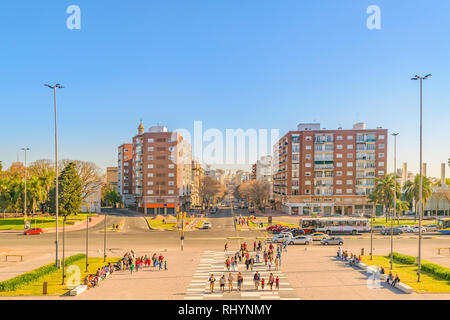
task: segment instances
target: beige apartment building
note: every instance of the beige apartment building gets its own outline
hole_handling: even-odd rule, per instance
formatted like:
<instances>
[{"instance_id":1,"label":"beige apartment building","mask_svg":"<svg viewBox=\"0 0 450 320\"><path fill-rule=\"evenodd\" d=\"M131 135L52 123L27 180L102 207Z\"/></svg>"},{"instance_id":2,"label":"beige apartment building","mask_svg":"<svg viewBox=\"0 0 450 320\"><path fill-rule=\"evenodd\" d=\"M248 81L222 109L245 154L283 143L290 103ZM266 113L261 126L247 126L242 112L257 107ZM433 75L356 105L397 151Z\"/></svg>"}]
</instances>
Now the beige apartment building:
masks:
<instances>
[{"instance_id":1,"label":"beige apartment building","mask_svg":"<svg viewBox=\"0 0 450 320\"><path fill-rule=\"evenodd\" d=\"M121 150L130 149L132 153L131 160L132 164L128 170L131 171L131 182L125 187L131 187L130 193L134 198L137 210L144 213L153 214L174 214L179 208L185 210L191 206L192 172L192 149L190 144L177 132L169 132L165 126L153 126L146 133L142 122L138 128L138 134L133 137L132 144L123 145L119 147L119 163L120 161ZM125 171L123 173L118 176L125 176Z\"/></svg>"},{"instance_id":2,"label":"beige apartment building","mask_svg":"<svg viewBox=\"0 0 450 320\"><path fill-rule=\"evenodd\" d=\"M106 169L106 173L105 182L106 186L112 190L118 192L118 178L119 168L117 167L107 167Z\"/></svg>"},{"instance_id":3,"label":"beige apartment building","mask_svg":"<svg viewBox=\"0 0 450 320\"><path fill-rule=\"evenodd\" d=\"M379 127L375 129L366 129L364 123L355 124L352 129L340 129L333 130L321 129L318 123L299 124L297 130L288 132L274 145L273 162L273 195L277 209L292 215L307 215L314 213L321 215L331 215L336 214L347 215L368 213L372 212L373 207L367 200L367 195L371 193L375 186L375 179L386 175L387 165L387 137L388 131Z\"/></svg>"},{"instance_id":4,"label":"beige apartment building","mask_svg":"<svg viewBox=\"0 0 450 320\"><path fill-rule=\"evenodd\" d=\"M122 203L126 206L134 206L135 200L133 194L133 145L129 143L119 145L118 150L118 171L117 175L118 181L118 193L120 194Z\"/></svg>"},{"instance_id":5,"label":"beige apartment building","mask_svg":"<svg viewBox=\"0 0 450 320\"><path fill-rule=\"evenodd\" d=\"M196 162L197 161L192 161L192 180L191 201L191 206L194 207L200 207L202 204L202 200L199 192L201 181L204 176L204 170L200 163Z\"/></svg>"}]
</instances>

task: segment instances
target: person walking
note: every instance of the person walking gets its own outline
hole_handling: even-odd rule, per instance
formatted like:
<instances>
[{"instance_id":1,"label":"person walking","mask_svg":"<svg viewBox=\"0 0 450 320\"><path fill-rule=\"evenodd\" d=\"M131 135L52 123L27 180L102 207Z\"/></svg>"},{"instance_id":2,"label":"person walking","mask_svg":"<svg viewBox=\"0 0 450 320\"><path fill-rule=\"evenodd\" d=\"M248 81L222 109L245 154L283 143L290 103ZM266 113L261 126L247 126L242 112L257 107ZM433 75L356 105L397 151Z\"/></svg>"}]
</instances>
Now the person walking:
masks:
<instances>
[{"instance_id":1,"label":"person walking","mask_svg":"<svg viewBox=\"0 0 450 320\"><path fill-rule=\"evenodd\" d=\"M276 288L278 291L279 289L279 277L277 276L275 280Z\"/></svg>"},{"instance_id":2,"label":"person walking","mask_svg":"<svg viewBox=\"0 0 450 320\"><path fill-rule=\"evenodd\" d=\"M263 277L261 280L261 289L264 290L265 279Z\"/></svg>"},{"instance_id":3,"label":"person walking","mask_svg":"<svg viewBox=\"0 0 450 320\"><path fill-rule=\"evenodd\" d=\"M243 277L241 273L242 272L239 272L237 277L237 281L238 291L241 291L243 281Z\"/></svg>"},{"instance_id":4,"label":"person walking","mask_svg":"<svg viewBox=\"0 0 450 320\"><path fill-rule=\"evenodd\" d=\"M224 252L227 252L228 250L228 243L225 243L224 248Z\"/></svg>"},{"instance_id":5,"label":"person walking","mask_svg":"<svg viewBox=\"0 0 450 320\"><path fill-rule=\"evenodd\" d=\"M225 284L225 275L221 275L223 276L220 278L220 288L221 292L224 292Z\"/></svg>"},{"instance_id":6,"label":"person walking","mask_svg":"<svg viewBox=\"0 0 450 320\"><path fill-rule=\"evenodd\" d=\"M254 258L250 258L250 268L252 272L253 270L254 262Z\"/></svg>"},{"instance_id":7,"label":"person walking","mask_svg":"<svg viewBox=\"0 0 450 320\"><path fill-rule=\"evenodd\" d=\"M255 290L258 290L259 286L260 279L260 275L259 275L258 271L254 274L254 278Z\"/></svg>"},{"instance_id":8,"label":"person walking","mask_svg":"<svg viewBox=\"0 0 450 320\"><path fill-rule=\"evenodd\" d=\"M233 284L234 278L231 273L229 273L228 280L229 288L229 292L231 293L233 289Z\"/></svg>"},{"instance_id":9,"label":"person walking","mask_svg":"<svg viewBox=\"0 0 450 320\"><path fill-rule=\"evenodd\" d=\"M214 282L217 280L215 279L213 274L211 274L210 278L209 276L210 288L210 293L213 293L214 291Z\"/></svg>"},{"instance_id":10,"label":"person walking","mask_svg":"<svg viewBox=\"0 0 450 320\"><path fill-rule=\"evenodd\" d=\"M276 257L275 262L275 270L278 271L279 265L279 261L278 257Z\"/></svg>"},{"instance_id":11,"label":"person walking","mask_svg":"<svg viewBox=\"0 0 450 320\"><path fill-rule=\"evenodd\" d=\"M273 273L270 273L269 280L269 284L271 292L273 290L274 278Z\"/></svg>"},{"instance_id":12,"label":"person walking","mask_svg":"<svg viewBox=\"0 0 450 320\"><path fill-rule=\"evenodd\" d=\"M231 260L231 266L233 273L235 270L235 268L236 262L234 257L232 257Z\"/></svg>"},{"instance_id":13,"label":"person walking","mask_svg":"<svg viewBox=\"0 0 450 320\"><path fill-rule=\"evenodd\" d=\"M254 251L256 251L256 248L257 244L255 239L253 246L254 247Z\"/></svg>"},{"instance_id":14,"label":"person walking","mask_svg":"<svg viewBox=\"0 0 450 320\"><path fill-rule=\"evenodd\" d=\"M131 260L130 267L130 272L132 275L135 265L135 264L133 260Z\"/></svg>"},{"instance_id":15,"label":"person walking","mask_svg":"<svg viewBox=\"0 0 450 320\"><path fill-rule=\"evenodd\" d=\"M270 272L271 270L272 263L271 260L268 260L268 268Z\"/></svg>"}]
</instances>

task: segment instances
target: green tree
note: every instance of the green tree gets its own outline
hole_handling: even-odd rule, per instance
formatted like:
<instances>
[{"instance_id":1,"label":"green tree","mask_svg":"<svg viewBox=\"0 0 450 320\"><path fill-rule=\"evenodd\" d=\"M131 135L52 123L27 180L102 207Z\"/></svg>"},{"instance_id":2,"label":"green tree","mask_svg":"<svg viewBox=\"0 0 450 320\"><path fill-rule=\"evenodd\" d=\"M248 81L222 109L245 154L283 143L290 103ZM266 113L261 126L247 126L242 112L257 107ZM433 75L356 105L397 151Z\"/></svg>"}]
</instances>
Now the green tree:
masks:
<instances>
[{"instance_id":1,"label":"green tree","mask_svg":"<svg viewBox=\"0 0 450 320\"><path fill-rule=\"evenodd\" d=\"M82 199L81 190L82 186L80 178L77 173L75 163L68 163L62 172L58 180L59 204L59 214L66 216L78 213L81 205ZM51 193L51 212L54 213L56 212L55 207L55 189L53 189Z\"/></svg>"},{"instance_id":2,"label":"green tree","mask_svg":"<svg viewBox=\"0 0 450 320\"><path fill-rule=\"evenodd\" d=\"M415 212L415 218L417 219L419 195L420 176L418 173L415 177L414 181L407 181L404 186L405 194L405 198L407 201L414 202ZM432 189L431 182L426 176L422 176L422 208L421 212L423 217L423 209L425 205L432 195Z\"/></svg>"},{"instance_id":3,"label":"green tree","mask_svg":"<svg viewBox=\"0 0 450 320\"><path fill-rule=\"evenodd\" d=\"M392 174L388 174L381 178L377 178L376 181L375 191L378 197L379 203L383 205L384 211L388 211L390 212L393 207L394 203L394 193L395 191L398 199L400 198L400 189L401 191L400 185ZM386 223L387 221L387 214L386 216ZM391 219L393 218L391 213Z\"/></svg>"},{"instance_id":4,"label":"green tree","mask_svg":"<svg viewBox=\"0 0 450 320\"><path fill-rule=\"evenodd\" d=\"M121 202L121 198L118 192L114 190L109 190L105 195L105 196L104 200L109 204L114 205L112 206L116 207L116 204Z\"/></svg>"}]
</instances>

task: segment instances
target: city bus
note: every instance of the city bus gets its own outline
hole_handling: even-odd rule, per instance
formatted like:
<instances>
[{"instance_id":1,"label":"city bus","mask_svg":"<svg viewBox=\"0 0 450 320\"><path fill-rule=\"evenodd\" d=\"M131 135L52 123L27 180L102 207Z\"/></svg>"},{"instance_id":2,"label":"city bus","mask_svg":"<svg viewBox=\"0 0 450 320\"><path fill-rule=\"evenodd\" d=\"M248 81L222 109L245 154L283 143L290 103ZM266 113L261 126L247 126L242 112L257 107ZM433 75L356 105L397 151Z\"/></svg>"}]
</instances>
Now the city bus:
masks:
<instances>
[{"instance_id":1,"label":"city bus","mask_svg":"<svg viewBox=\"0 0 450 320\"><path fill-rule=\"evenodd\" d=\"M307 233L322 232L328 234L355 234L363 232L370 232L370 220L366 218L352 218L340 217L338 218L302 218L300 221L300 225L303 230Z\"/></svg>"},{"instance_id":2,"label":"city bus","mask_svg":"<svg viewBox=\"0 0 450 320\"><path fill-rule=\"evenodd\" d=\"M450 234L450 218L445 218L443 219L439 219L438 222L438 232L445 234Z\"/></svg>"}]
</instances>

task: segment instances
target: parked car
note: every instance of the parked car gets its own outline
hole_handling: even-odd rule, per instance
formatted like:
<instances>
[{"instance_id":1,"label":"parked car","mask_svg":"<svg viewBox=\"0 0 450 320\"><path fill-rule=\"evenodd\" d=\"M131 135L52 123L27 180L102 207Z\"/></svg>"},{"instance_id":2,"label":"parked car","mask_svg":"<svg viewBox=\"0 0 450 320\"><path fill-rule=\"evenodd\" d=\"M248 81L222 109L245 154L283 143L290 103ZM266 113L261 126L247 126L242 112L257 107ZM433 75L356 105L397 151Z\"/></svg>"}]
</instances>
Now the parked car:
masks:
<instances>
[{"instance_id":1,"label":"parked car","mask_svg":"<svg viewBox=\"0 0 450 320\"><path fill-rule=\"evenodd\" d=\"M281 233L272 237L272 242L276 243L280 243L286 241L288 241L294 236L290 233Z\"/></svg>"},{"instance_id":2,"label":"parked car","mask_svg":"<svg viewBox=\"0 0 450 320\"><path fill-rule=\"evenodd\" d=\"M341 237L337 237L331 236L333 237L328 237L324 239L321 240L321 244L326 245L342 245L344 243L342 238Z\"/></svg>"},{"instance_id":3,"label":"parked car","mask_svg":"<svg viewBox=\"0 0 450 320\"><path fill-rule=\"evenodd\" d=\"M376 232L380 232L385 229L385 226L379 225L375 225L377 226L373 226L373 231Z\"/></svg>"},{"instance_id":4,"label":"parked car","mask_svg":"<svg viewBox=\"0 0 450 320\"><path fill-rule=\"evenodd\" d=\"M391 232L391 228L386 228L381 231L382 236L383 235L391 235L392 232L393 235L399 235L403 233L401 229L399 228L392 228L393 231Z\"/></svg>"},{"instance_id":5,"label":"parked car","mask_svg":"<svg viewBox=\"0 0 450 320\"><path fill-rule=\"evenodd\" d=\"M212 226L210 222L206 221L207 222L204 222L201 228L202 229L210 229Z\"/></svg>"},{"instance_id":6,"label":"parked car","mask_svg":"<svg viewBox=\"0 0 450 320\"><path fill-rule=\"evenodd\" d=\"M408 225L404 225L397 227L401 230L402 230L403 233L409 233L413 232L412 228Z\"/></svg>"},{"instance_id":7,"label":"parked car","mask_svg":"<svg viewBox=\"0 0 450 320\"><path fill-rule=\"evenodd\" d=\"M30 228L32 229L28 229L24 231L24 235L32 235L37 234L39 235L43 233L43 230L40 228Z\"/></svg>"},{"instance_id":8,"label":"parked car","mask_svg":"<svg viewBox=\"0 0 450 320\"><path fill-rule=\"evenodd\" d=\"M320 232L316 232L312 234L311 237L313 241L320 241L328 237L328 235L324 233Z\"/></svg>"},{"instance_id":9,"label":"parked car","mask_svg":"<svg viewBox=\"0 0 450 320\"><path fill-rule=\"evenodd\" d=\"M272 232L277 229L281 228L281 225L277 224L270 226L266 228L266 231L271 232Z\"/></svg>"},{"instance_id":10,"label":"parked car","mask_svg":"<svg viewBox=\"0 0 450 320\"><path fill-rule=\"evenodd\" d=\"M424 226L427 232L434 232L438 230L438 226L434 224L430 225L428 225Z\"/></svg>"},{"instance_id":11,"label":"parked car","mask_svg":"<svg viewBox=\"0 0 450 320\"><path fill-rule=\"evenodd\" d=\"M419 226L414 226L411 228L412 232L417 233L419 233ZM422 232L425 232L426 230L426 229L423 225L422 227Z\"/></svg>"},{"instance_id":12,"label":"parked car","mask_svg":"<svg viewBox=\"0 0 450 320\"><path fill-rule=\"evenodd\" d=\"M311 237L305 236L295 236L289 240L288 244L292 245L297 244L302 244L307 245L312 243L312 241Z\"/></svg>"}]
</instances>

